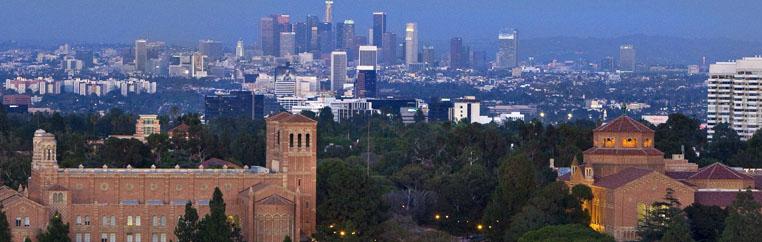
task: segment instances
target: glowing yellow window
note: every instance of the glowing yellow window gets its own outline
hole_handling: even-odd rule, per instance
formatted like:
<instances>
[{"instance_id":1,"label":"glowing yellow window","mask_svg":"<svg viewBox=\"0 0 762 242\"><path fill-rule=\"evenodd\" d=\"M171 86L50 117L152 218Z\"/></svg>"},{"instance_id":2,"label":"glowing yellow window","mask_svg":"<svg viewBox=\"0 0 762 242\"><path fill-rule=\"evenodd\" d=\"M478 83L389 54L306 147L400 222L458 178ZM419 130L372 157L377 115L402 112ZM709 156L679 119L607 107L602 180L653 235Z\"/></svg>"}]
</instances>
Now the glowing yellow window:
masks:
<instances>
[{"instance_id":1,"label":"glowing yellow window","mask_svg":"<svg viewBox=\"0 0 762 242\"><path fill-rule=\"evenodd\" d=\"M650 139L645 139L643 143L643 147L647 148L652 147L653 143L654 142Z\"/></svg>"},{"instance_id":2,"label":"glowing yellow window","mask_svg":"<svg viewBox=\"0 0 762 242\"><path fill-rule=\"evenodd\" d=\"M636 148L637 146L637 139L635 138L625 138L623 141L622 146L626 148Z\"/></svg>"},{"instance_id":3,"label":"glowing yellow window","mask_svg":"<svg viewBox=\"0 0 762 242\"><path fill-rule=\"evenodd\" d=\"M614 138L605 138L604 141L604 148L613 148L615 146L615 142Z\"/></svg>"}]
</instances>

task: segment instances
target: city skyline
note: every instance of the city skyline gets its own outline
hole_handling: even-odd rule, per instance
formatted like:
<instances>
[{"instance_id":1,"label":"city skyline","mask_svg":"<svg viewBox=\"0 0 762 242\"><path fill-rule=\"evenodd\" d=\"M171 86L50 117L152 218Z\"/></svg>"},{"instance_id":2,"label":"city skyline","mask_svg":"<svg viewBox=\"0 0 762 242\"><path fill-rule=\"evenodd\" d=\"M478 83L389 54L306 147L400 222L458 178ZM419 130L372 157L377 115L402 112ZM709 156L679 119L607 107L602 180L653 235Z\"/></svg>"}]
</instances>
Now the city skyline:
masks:
<instances>
[{"instance_id":1,"label":"city skyline","mask_svg":"<svg viewBox=\"0 0 762 242\"><path fill-rule=\"evenodd\" d=\"M458 7L463 1L451 1L433 4L428 0L399 4L395 1L334 2L332 7L333 23L349 19L355 21L362 35L373 26L373 12L386 13L387 31L403 34L405 22L416 22L423 31L420 37L421 41L445 41L454 36L475 40L491 40L495 33L506 27L519 29L525 39L558 36L609 38L634 34L659 35L689 38L726 38L738 40L750 40L762 37L762 30L749 29L742 31L731 28L718 28L754 16L753 6L762 4L754 1L745 1L745 8L740 9L721 3L692 4L684 1L661 3L655 8L655 1L634 2L616 1L559 2L535 1L528 3L482 0L465 9ZM107 43L125 43L138 38L161 39L170 43L189 44L201 39L213 39L232 44L241 39L248 43L259 42L260 37L258 31L260 17L275 13L289 14L294 22L304 20L308 14L324 17L325 1L304 2L234 1L224 4L206 1L163 2L131 1L127 3L104 3L88 0L79 0L56 3L40 3L12 0L0 4L0 14L11 16L0 28L0 41L76 42ZM455 25L441 24L441 18L459 23ZM702 18L708 14L726 16L722 18Z\"/></svg>"}]
</instances>

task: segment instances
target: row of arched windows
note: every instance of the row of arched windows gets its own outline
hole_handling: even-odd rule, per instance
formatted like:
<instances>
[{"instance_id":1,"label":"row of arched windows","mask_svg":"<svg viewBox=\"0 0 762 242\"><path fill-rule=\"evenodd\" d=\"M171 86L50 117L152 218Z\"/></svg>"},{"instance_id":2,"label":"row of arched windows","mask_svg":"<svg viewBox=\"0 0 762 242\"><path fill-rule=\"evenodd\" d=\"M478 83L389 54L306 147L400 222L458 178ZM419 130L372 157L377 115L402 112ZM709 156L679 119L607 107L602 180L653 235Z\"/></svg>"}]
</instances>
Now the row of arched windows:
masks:
<instances>
[{"instance_id":1,"label":"row of arched windows","mask_svg":"<svg viewBox=\"0 0 762 242\"><path fill-rule=\"evenodd\" d=\"M637 138L629 137L627 138L622 139L621 143L622 147L627 148L637 148L639 143L638 142ZM604 138L602 147L607 148L614 148L616 145L616 139L611 137ZM651 139L645 139L642 143L642 147L647 148L651 147L653 144Z\"/></svg>"},{"instance_id":2,"label":"row of arched windows","mask_svg":"<svg viewBox=\"0 0 762 242\"><path fill-rule=\"evenodd\" d=\"M290 134L289 135L289 146L290 148L297 147L299 148L304 147L310 147L311 145L311 136L309 133L305 134L299 133L295 135L296 134L292 133Z\"/></svg>"}]
</instances>

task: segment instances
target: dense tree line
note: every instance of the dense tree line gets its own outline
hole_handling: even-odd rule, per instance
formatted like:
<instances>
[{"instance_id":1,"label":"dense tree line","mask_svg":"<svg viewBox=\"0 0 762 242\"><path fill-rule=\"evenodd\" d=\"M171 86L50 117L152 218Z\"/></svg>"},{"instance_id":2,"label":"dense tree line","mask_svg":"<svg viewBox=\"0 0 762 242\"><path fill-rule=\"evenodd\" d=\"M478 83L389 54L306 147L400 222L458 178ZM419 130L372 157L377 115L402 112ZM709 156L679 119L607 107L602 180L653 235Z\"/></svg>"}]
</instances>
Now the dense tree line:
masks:
<instances>
[{"instance_id":1,"label":"dense tree line","mask_svg":"<svg viewBox=\"0 0 762 242\"><path fill-rule=\"evenodd\" d=\"M387 114L357 115L351 119L335 122L331 110L325 108L319 113L304 112L305 116L318 120L318 233L314 236L328 241L339 239L366 241L371 238L392 238L388 231L424 231L419 227L436 228L455 236L485 235L495 241L517 241L530 231L542 230L546 226L573 224L587 225L589 219L581 206L582 201L589 200L589 188L569 188L555 181L555 174L548 166L549 160L554 158L556 166L568 166L574 158L583 163L581 152L592 146L592 130L599 124L583 120L555 125L546 125L536 120L507 122L502 124L428 123L419 118L415 124L404 125L398 115ZM198 115L177 113L160 118L164 130L186 124L188 133L174 137L164 134L150 136L147 142L106 138L111 134L133 134L136 116L116 110L101 114L46 114L10 115L0 112L0 165L3 182L14 187L28 178L32 134L38 127L54 133L58 140L58 159L64 167L109 165L115 167L181 166L190 167L206 159L215 157L247 165L264 165L264 122L239 119L213 120L203 124ZM709 143L697 120L675 113L666 124L656 126L656 147L670 154L685 152L687 159L704 164L718 160L733 165L742 164L751 167L760 167L762 134L744 143L728 127L718 126L715 130L715 140ZM724 233L711 223L726 220L715 209L692 206L684 211L692 235L697 241ZM548 227L547 230L570 230L574 227ZM426 234L408 234L412 237L447 236ZM579 235L587 232L575 230Z\"/></svg>"}]
</instances>

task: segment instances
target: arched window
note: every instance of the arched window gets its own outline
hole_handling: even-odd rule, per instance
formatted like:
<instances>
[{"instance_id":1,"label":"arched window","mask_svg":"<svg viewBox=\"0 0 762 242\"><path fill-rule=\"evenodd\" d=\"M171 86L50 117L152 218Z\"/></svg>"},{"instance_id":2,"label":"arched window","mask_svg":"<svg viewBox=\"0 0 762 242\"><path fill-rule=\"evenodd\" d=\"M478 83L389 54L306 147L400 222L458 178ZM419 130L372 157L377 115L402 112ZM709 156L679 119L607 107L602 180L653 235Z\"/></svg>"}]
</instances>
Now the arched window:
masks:
<instances>
[{"instance_id":1,"label":"arched window","mask_svg":"<svg viewBox=\"0 0 762 242\"><path fill-rule=\"evenodd\" d=\"M310 139L310 135L311 134L307 133L305 138L306 140L306 147L310 147L311 140Z\"/></svg>"},{"instance_id":2,"label":"arched window","mask_svg":"<svg viewBox=\"0 0 762 242\"><path fill-rule=\"evenodd\" d=\"M645 138L647 139L644 139L643 143L643 147L645 148L649 148L653 146L653 141L651 139Z\"/></svg>"},{"instance_id":3,"label":"arched window","mask_svg":"<svg viewBox=\"0 0 762 242\"><path fill-rule=\"evenodd\" d=\"M290 136L289 139L290 137L289 143L289 147L294 147L294 135L293 133L288 136Z\"/></svg>"},{"instance_id":4,"label":"arched window","mask_svg":"<svg viewBox=\"0 0 762 242\"><path fill-rule=\"evenodd\" d=\"M606 148L614 148L615 144L615 142L614 138L608 137L609 138L604 138L604 143L603 147Z\"/></svg>"},{"instance_id":5,"label":"arched window","mask_svg":"<svg viewBox=\"0 0 762 242\"><path fill-rule=\"evenodd\" d=\"M302 145L302 135L301 133L297 135L297 140L298 138L297 142L299 148L300 147L301 149Z\"/></svg>"},{"instance_id":6,"label":"arched window","mask_svg":"<svg viewBox=\"0 0 762 242\"><path fill-rule=\"evenodd\" d=\"M625 148L636 148L638 144L636 138L628 137L623 140L622 145Z\"/></svg>"}]
</instances>

